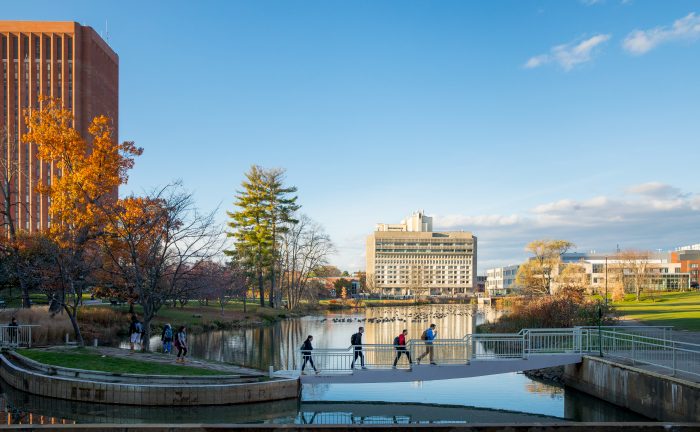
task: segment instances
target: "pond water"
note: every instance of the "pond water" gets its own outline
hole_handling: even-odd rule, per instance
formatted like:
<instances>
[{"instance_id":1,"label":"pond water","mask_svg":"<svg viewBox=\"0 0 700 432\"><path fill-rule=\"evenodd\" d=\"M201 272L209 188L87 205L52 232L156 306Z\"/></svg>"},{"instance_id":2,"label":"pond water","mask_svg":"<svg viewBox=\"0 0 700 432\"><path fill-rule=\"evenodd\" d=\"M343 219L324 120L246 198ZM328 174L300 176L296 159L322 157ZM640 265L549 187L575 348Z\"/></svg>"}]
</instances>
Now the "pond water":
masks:
<instances>
[{"instance_id":1,"label":"pond water","mask_svg":"<svg viewBox=\"0 0 700 432\"><path fill-rule=\"evenodd\" d=\"M15 420L24 413L51 417L69 422L212 422L332 423L380 423L473 422L498 423L502 422L588 421L644 421L644 417L571 389L539 383L518 372L482 377L437 381L371 384L335 384L303 385L301 402L296 400L231 407L178 408L122 407L64 401L30 395L10 388L1 382L0 408L16 412ZM409 330L409 337L417 338L430 323L437 324L440 338L459 338L472 331L477 324L496 319L501 312L490 307L476 307L468 305L429 305L409 307L374 308L352 313L332 313L282 321L268 327L209 332L188 337L193 356L264 369L271 365L278 369L296 368L296 351L308 334L314 335L314 348L342 348L350 345L350 337L361 324L366 328L364 343L392 343L394 336L405 328ZM159 349L159 338L153 338L153 349Z\"/></svg>"}]
</instances>

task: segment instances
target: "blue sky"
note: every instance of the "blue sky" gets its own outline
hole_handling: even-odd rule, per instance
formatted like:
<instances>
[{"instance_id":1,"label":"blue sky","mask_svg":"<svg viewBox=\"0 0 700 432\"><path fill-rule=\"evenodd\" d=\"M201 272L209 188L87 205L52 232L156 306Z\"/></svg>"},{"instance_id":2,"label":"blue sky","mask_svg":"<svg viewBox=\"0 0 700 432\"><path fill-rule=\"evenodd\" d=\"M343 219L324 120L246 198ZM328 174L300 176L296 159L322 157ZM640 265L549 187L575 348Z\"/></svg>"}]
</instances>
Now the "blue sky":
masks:
<instances>
[{"instance_id":1,"label":"blue sky","mask_svg":"<svg viewBox=\"0 0 700 432\"><path fill-rule=\"evenodd\" d=\"M525 243L535 238L566 238L576 243L579 251L625 248L667 249L700 241L700 2L684 0L414 1L305 1L193 2L3 1L3 18L22 20L74 20L103 32L107 21L110 46L120 55L120 137L146 148L121 194L146 190L180 177L204 210L220 206L222 222L245 170L252 164L288 169L288 182L297 186L303 211L326 227L339 249L331 262L350 271L364 267L364 239L377 222L396 222L419 208L434 216L437 228L471 230L479 239L479 274L488 267L523 260Z\"/></svg>"}]
</instances>

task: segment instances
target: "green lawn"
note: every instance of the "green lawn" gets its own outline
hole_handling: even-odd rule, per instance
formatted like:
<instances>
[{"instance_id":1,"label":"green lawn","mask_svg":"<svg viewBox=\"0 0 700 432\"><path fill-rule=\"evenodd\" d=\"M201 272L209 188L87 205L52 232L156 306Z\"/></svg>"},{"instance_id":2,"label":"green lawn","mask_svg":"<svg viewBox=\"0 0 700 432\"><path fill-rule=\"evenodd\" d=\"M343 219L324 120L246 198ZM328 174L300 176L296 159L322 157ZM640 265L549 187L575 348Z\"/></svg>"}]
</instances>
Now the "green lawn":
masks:
<instances>
[{"instance_id":1,"label":"green lawn","mask_svg":"<svg viewBox=\"0 0 700 432\"><path fill-rule=\"evenodd\" d=\"M653 296L645 293L638 303L633 295L629 295L622 301L613 303L616 309L625 317L636 320L649 325L669 325L681 329L696 331L700 331L700 291L674 292L654 293Z\"/></svg>"},{"instance_id":2,"label":"green lawn","mask_svg":"<svg viewBox=\"0 0 700 432\"><path fill-rule=\"evenodd\" d=\"M79 348L72 352L62 352L27 349L18 350L19 354L44 364L64 367L106 372L154 375L201 376L208 375L218 375L222 373L213 370L181 365L157 363L133 359L125 359L113 357L103 357L99 354L87 348Z\"/></svg>"}]
</instances>

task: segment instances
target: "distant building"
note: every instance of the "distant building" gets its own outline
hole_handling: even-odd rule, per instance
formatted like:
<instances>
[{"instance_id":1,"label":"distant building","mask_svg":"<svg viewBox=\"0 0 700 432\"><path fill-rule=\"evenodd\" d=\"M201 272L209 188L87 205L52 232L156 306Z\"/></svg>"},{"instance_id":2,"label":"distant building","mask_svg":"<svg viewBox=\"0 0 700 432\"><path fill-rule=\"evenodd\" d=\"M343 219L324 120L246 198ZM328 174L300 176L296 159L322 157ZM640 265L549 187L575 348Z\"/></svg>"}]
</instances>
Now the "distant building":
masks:
<instances>
[{"instance_id":1,"label":"distant building","mask_svg":"<svg viewBox=\"0 0 700 432\"><path fill-rule=\"evenodd\" d=\"M620 258L618 254L584 253L566 253L561 256L562 265L553 271L552 276L556 277L566 264L572 263L582 265L594 291L602 292L605 288L606 274L609 282L613 276L612 272L618 273L622 271L626 290L630 290L632 283L632 278L637 269L643 266L644 270L644 285L643 290L654 290L661 291L687 289L690 285L690 274L682 272L682 264L672 261L670 253L650 253L646 258L633 261ZM556 292L558 287L553 282L551 291Z\"/></svg>"},{"instance_id":2,"label":"distant building","mask_svg":"<svg viewBox=\"0 0 700 432\"><path fill-rule=\"evenodd\" d=\"M515 288L515 279L520 265L510 265L508 266L500 267L487 270L486 292L491 296L498 296L507 294L508 291Z\"/></svg>"},{"instance_id":3,"label":"distant building","mask_svg":"<svg viewBox=\"0 0 700 432\"><path fill-rule=\"evenodd\" d=\"M676 251L700 251L700 243L696 244L690 245L676 248Z\"/></svg>"},{"instance_id":4,"label":"distant building","mask_svg":"<svg viewBox=\"0 0 700 432\"><path fill-rule=\"evenodd\" d=\"M477 238L468 232L433 232L432 219L421 212L414 213L400 224L378 224L375 232L367 238L366 268L368 285L366 288L373 292L378 292L384 295L403 296L464 296L476 289L476 272Z\"/></svg>"},{"instance_id":5,"label":"distant building","mask_svg":"<svg viewBox=\"0 0 700 432\"><path fill-rule=\"evenodd\" d=\"M483 275L484 276L477 276L477 286L475 291L478 292L485 292L487 279L487 276Z\"/></svg>"},{"instance_id":6,"label":"distant building","mask_svg":"<svg viewBox=\"0 0 700 432\"><path fill-rule=\"evenodd\" d=\"M698 249L682 249L671 253L671 261L674 263L680 264L680 273L688 273L689 277L690 287L696 288L700 286L700 248Z\"/></svg>"}]
</instances>

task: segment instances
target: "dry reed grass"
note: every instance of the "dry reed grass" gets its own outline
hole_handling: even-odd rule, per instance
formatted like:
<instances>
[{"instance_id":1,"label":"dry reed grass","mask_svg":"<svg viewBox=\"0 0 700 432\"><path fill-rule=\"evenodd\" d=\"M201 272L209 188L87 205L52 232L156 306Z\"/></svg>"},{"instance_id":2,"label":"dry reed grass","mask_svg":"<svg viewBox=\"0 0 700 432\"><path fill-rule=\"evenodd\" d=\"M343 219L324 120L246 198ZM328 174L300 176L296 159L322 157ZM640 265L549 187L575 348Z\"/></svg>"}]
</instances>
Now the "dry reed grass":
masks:
<instances>
[{"instance_id":1,"label":"dry reed grass","mask_svg":"<svg viewBox=\"0 0 700 432\"><path fill-rule=\"evenodd\" d=\"M34 306L30 309L11 309L0 311L0 323L8 323L14 315L17 319L19 324L29 324L39 326L32 329L32 339L34 345L49 345L65 343L65 334L69 334L70 340L75 340L73 328L66 313L51 314L48 310L48 306ZM102 344L111 344L117 341L128 327L127 316L122 313L103 307L84 307L79 311L78 320L85 344L90 344L95 337Z\"/></svg>"}]
</instances>

